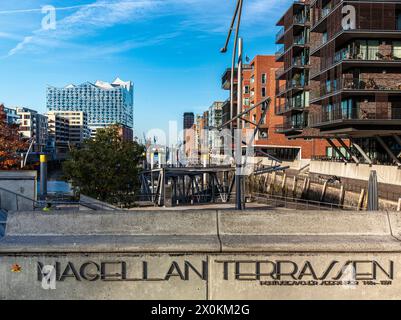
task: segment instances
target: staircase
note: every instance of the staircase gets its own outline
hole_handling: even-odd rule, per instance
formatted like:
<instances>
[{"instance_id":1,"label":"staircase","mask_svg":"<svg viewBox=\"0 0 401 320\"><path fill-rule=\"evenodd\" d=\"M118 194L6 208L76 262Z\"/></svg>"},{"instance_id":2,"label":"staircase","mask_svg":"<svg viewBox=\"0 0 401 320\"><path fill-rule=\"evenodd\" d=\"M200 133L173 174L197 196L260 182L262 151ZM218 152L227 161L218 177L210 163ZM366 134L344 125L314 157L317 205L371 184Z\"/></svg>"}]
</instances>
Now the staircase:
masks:
<instances>
[{"instance_id":1,"label":"staircase","mask_svg":"<svg viewBox=\"0 0 401 320\"><path fill-rule=\"evenodd\" d=\"M4 236L5 232L7 216L7 213L4 211L0 209L0 238Z\"/></svg>"}]
</instances>

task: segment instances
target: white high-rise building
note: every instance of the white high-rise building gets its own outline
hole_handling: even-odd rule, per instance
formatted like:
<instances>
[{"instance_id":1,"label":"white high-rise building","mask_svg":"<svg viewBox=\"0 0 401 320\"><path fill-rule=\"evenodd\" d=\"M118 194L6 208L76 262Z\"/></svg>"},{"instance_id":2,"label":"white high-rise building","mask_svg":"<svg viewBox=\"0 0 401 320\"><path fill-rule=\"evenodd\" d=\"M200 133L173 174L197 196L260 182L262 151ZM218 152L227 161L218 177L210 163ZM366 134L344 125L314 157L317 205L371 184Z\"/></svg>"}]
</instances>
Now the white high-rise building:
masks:
<instances>
[{"instance_id":1,"label":"white high-rise building","mask_svg":"<svg viewBox=\"0 0 401 320\"><path fill-rule=\"evenodd\" d=\"M34 139L33 152L43 152L46 146L48 137L48 126L47 117L41 114L34 110L26 108L16 107L16 113L19 118L18 122L20 126L19 132L27 139Z\"/></svg>"},{"instance_id":2,"label":"white high-rise building","mask_svg":"<svg viewBox=\"0 0 401 320\"><path fill-rule=\"evenodd\" d=\"M219 133L215 128L216 128L220 127L223 123L222 124L223 114L223 106L224 102L214 102L210 108L209 109L208 116L209 138L209 145L212 152L212 153L216 154L220 154L220 150L222 146L222 142Z\"/></svg>"}]
</instances>

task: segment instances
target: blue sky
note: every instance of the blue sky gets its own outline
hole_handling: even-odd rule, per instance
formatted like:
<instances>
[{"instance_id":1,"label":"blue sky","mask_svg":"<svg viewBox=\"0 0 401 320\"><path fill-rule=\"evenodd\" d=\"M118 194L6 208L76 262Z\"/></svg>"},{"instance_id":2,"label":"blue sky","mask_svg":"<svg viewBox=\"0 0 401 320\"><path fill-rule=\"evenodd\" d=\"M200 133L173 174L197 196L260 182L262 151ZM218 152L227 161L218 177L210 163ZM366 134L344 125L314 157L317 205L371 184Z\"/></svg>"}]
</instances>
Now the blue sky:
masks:
<instances>
[{"instance_id":1,"label":"blue sky","mask_svg":"<svg viewBox=\"0 0 401 320\"><path fill-rule=\"evenodd\" d=\"M0 1L0 101L9 106L26 106L45 113L45 85L63 86L72 83L78 84L83 82L96 80L113 81L117 76L125 80L132 80L135 85L135 134L142 138L142 133L154 128L167 129L169 120L177 120L181 126L182 112L189 111L200 113L206 109L216 100L225 100L229 94L221 89L221 75L226 67L230 65L231 54L220 55L219 50L223 45L236 0L44 0ZM276 48L274 37L277 30L274 24L292 0L244 0L245 4L241 35L244 39L244 51L250 57L259 54L273 54ZM45 4L57 7L57 24L55 30L42 30L41 25L44 15L40 10Z\"/></svg>"}]
</instances>

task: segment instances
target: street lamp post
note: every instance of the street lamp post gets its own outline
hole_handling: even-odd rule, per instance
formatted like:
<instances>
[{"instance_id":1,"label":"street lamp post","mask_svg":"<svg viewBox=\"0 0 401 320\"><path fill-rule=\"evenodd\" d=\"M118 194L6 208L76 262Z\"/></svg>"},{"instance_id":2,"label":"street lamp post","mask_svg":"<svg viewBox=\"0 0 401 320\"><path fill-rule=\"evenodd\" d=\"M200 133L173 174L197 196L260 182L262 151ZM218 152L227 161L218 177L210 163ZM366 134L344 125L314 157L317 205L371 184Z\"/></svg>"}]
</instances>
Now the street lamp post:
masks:
<instances>
[{"instance_id":1,"label":"street lamp post","mask_svg":"<svg viewBox=\"0 0 401 320\"><path fill-rule=\"evenodd\" d=\"M233 55L232 59L231 74L230 101L230 120L234 119L234 76L237 53L237 45L238 47L238 61L237 76L238 80L237 89L237 114L242 113L242 49L243 43L241 38L239 38L239 32L241 20L243 4L243 0L237 0L236 8L230 27L225 45L221 50L222 53L226 53L228 46L234 27L235 22L237 22L234 40ZM242 201L242 186L241 182L242 172L242 145L241 122L240 116L237 119L237 131L235 135L235 147L236 169L235 173L236 193L236 210L243 210ZM232 120L229 125L232 133L233 123Z\"/></svg>"},{"instance_id":2,"label":"street lamp post","mask_svg":"<svg viewBox=\"0 0 401 320\"><path fill-rule=\"evenodd\" d=\"M239 116L237 119L237 139L235 142L237 150L236 151L236 159L237 157L236 164L236 210L243 210L242 197L242 132L241 119ZM242 61L243 63L242 57L242 53L243 45L242 38L239 38L238 47L238 71L237 106L237 116L242 112Z\"/></svg>"}]
</instances>

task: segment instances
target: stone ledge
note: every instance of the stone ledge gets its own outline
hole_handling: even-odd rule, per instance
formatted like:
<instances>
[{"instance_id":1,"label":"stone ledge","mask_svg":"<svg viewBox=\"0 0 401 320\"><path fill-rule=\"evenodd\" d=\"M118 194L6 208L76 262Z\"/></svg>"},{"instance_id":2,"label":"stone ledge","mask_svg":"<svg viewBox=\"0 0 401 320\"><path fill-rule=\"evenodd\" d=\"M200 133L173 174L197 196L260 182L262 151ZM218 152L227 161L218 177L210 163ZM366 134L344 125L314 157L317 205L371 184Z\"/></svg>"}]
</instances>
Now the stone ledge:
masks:
<instances>
[{"instance_id":1,"label":"stone ledge","mask_svg":"<svg viewBox=\"0 0 401 320\"><path fill-rule=\"evenodd\" d=\"M0 254L8 254L12 253L16 254L25 253L120 253L149 253L153 252L158 253L185 253L189 251L192 253L220 253L220 243L217 236L162 236L158 235L150 236L90 236L9 236L0 241Z\"/></svg>"},{"instance_id":2,"label":"stone ledge","mask_svg":"<svg viewBox=\"0 0 401 320\"><path fill-rule=\"evenodd\" d=\"M321 211L313 211L275 212L251 210L242 212L234 211L223 211L219 212L219 227L220 235L286 235L362 235L391 235L388 214L385 212L377 212L373 213L340 211L335 212Z\"/></svg>"},{"instance_id":3,"label":"stone ledge","mask_svg":"<svg viewBox=\"0 0 401 320\"><path fill-rule=\"evenodd\" d=\"M72 212L67 212L55 211L50 213L34 212L18 212L10 213L7 222L6 236L21 236L36 235L40 236L103 235L131 235L135 236L142 235L216 235L217 214L216 211L143 211L130 211L114 212L108 211L91 213L86 211Z\"/></svg>"},{"instance_id":4,"label":"stone ledge","mask_svg":"<svg viewBox=\"0 0 401 320\"><path fill-rule=\"evenodd\" d=\"M161 253L196 253L289 252L401 252L401 216L396 213L377 212L373 213L352 212L262 211L241 211L193 210L191 211L155 211L75 213L57 212L52 213L32 212L9 213L6 235L0 242L0 253L7 254L13 253L80 252L107 252L130 253L144 252Z\"/></svg>"}]
</instances>

